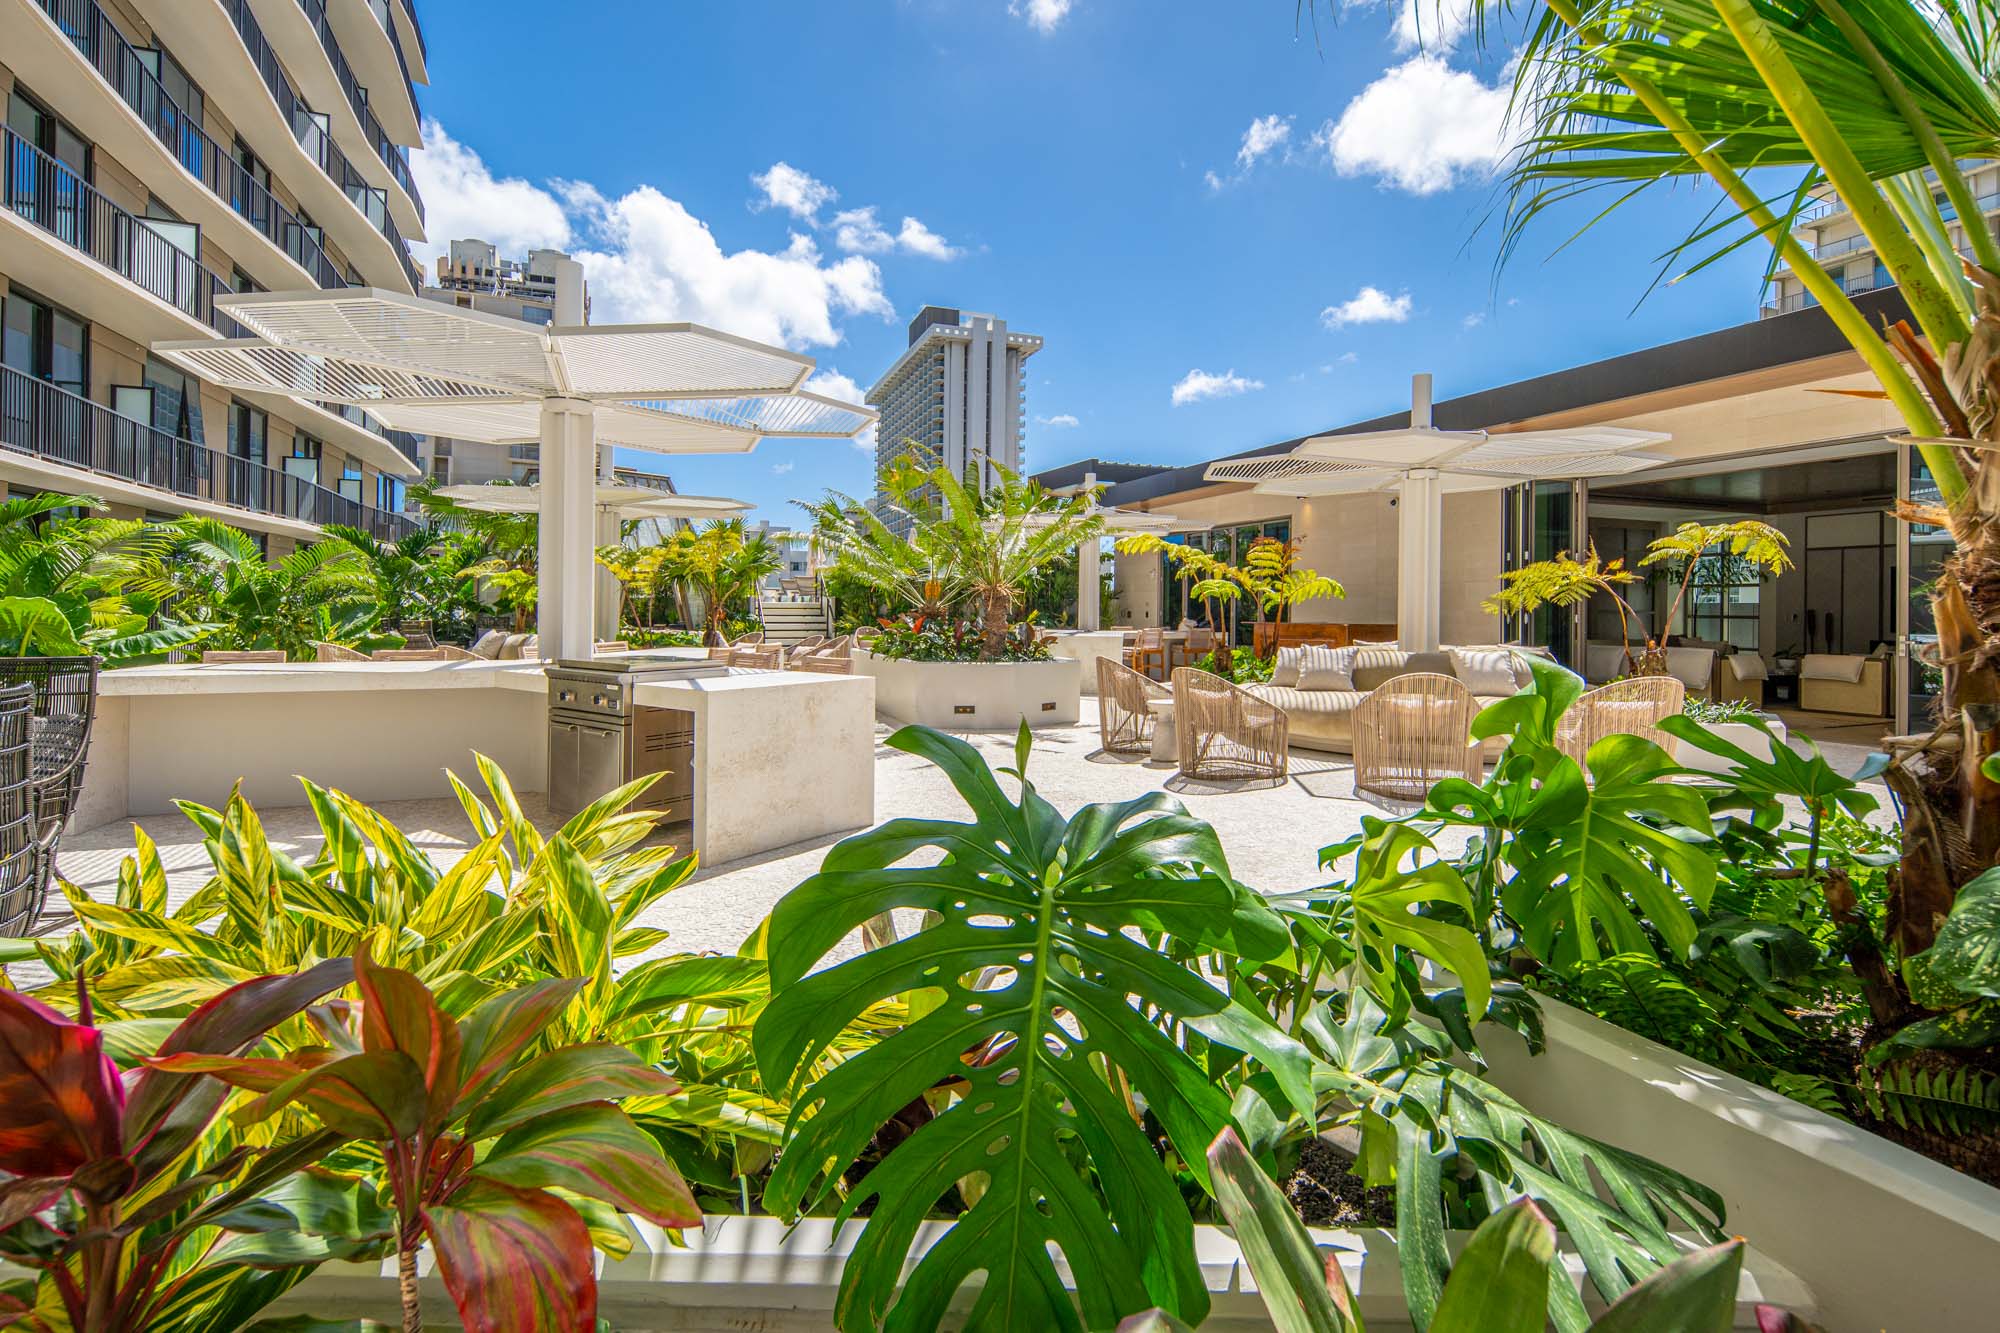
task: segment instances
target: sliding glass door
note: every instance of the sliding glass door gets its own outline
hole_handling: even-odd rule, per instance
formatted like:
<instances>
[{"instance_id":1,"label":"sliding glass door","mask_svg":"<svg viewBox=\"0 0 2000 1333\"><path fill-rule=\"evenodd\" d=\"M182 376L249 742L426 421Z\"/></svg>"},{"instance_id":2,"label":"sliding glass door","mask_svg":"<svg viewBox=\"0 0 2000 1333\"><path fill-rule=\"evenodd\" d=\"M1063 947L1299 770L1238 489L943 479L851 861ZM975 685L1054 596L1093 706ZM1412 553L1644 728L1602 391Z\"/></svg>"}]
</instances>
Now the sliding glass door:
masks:
<instances>
[{"instance_id":1,"label":"sliding glass door","mask_svg":"<svg viewBox=\"0 0 2000 1333\"><path fill-rule=\"evenodd\" d=\"M1518 569L1564 552L1578 552L1584 544L1586 487L1582 481L1540 481L1509 488L1504 494L1502 571ZM1579 628L1582 621L1575 608L1543 607L1529 614L1503 616L1502 636L1505 641L1545 647L1564 665L1580 670Z\"/></svg>"},{"instance_id":2,"label":"sliding glass door","mask_svg":"<svg viewBox=\"0 0 2000 1333\"><path fill-rule=\"evenodd\" d=\"M1942 683L1941 671L1935 661L1937 631L1930 604L1930 590L1953 546L1949 533L1939 526L1904 522L1897 524L1896 576L1890 583L1896 590L1897 651L1895 656L1894 727L1899 734L1929 727ZM1905 448L1901 452L1898 498L1922 505L1941 504L1941 493L1916 449Z\"/></svg>"}]
</instances>

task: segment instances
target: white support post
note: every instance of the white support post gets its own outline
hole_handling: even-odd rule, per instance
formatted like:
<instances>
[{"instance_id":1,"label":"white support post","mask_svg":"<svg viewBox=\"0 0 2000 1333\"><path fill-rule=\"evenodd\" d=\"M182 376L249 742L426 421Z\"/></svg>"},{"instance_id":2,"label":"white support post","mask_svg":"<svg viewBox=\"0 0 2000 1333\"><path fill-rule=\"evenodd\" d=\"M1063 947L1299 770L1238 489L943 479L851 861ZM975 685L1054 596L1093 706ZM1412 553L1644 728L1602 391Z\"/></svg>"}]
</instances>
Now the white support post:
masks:
<instances>
[{"instance_id":1,"label":"white support post","mask_svg":"<svg viewBox=\"0 0 2000 1333\"><path fill-rule=\"evenodd\" d=\"M598 641L620 638L619 612L620 586L615 575L596 563L593 555L595 586L594 609L594 636ZM608 508L598 509L595 530L595 545L600 548L619 544L621 531L620 520L617 510ZM598 485L609 486L616 483L614 447L608 442L598 446L600 457L597 478Z\"/></svg>"},{"instance_id":2,"label":"white support post","mask_svg":"<svg viewBox=\"0 0 2000 1333\"><path fill-rule=\"evenodd\" d=\"M1080 546L1078 554L1078 598L1077 629L1087 632L1099 630L1101 621L1101 542L1099 537L1091 537ZM1094 473L1087 473L1083 483L1085 492L1096 496L1096 478Z\"/></svg>"},{"instance_id":3,"label":"white support post","mask_svg":"<svg viewBox=\"0 0 2000 1333\"><path fill-rule=\"evenodd\" d=\"M542 504L538 532L538 634L540 655L547 660L593 658L595 499L596 462L593 409L588 401L551 398L542 402L539 471Z\"/></svg>"},{"instance_id":4,"label":"white support post","mask_svg":"<svg viewBox=\"0 0 2000 1333\"><path fill-rule=\"evenodd\" d=\"M1405 473L1399 500L1398 641L1404 651L1433 652L1439 648L1442 521L1442 491L1440 473L1437 469L1414 469Z\"/></svg>"}]
</instances>

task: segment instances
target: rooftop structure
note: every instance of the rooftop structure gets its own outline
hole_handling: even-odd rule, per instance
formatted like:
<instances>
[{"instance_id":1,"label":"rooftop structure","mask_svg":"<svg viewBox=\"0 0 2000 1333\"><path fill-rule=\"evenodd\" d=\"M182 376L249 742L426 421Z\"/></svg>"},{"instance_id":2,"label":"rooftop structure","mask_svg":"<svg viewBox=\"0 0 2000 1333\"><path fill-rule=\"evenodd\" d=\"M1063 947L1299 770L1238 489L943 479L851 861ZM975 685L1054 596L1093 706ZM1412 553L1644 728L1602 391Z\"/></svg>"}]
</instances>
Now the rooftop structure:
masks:
<instances>
[{"instance_id":1,"label":"rooftop structure","mask_svg":"<svg viewBox=\"0 0 2000 1333\"><path fill-rule=\"evenodd\" d=\"M426 77L423 59L411 60L412 0L314 0L310 5L158 4L102 6L94 0L0 0L0 96L8 187L0 216L0 299L7 334L0 352L0 482L15 490L94 491L122 516L216 515L255 533L277 554L336 521L390 534L404 530L401 486L417 474L415 437L392 430L361 403L337 404L252 388L232 391L148 352L152 342L231 338L244 332L218 301L231 293L336 290L363 285L410 294L422 283L404 240L423 235L423 207L406 152L420 141L415 83Z\"/></svg>"},{"instance_id":2,"label":"rooftop structure","mask_svg":"<svg viewBox=\"0 0 2000 1333\"><path fill-rule=\"evenodd\" d=\"M997 316L926 305L910 323L908 347L868 391L865 400L882 413L877 436L877 470L912 452L929 466L945 466L961 477L973 469L982 490L994 484L1001 472L1020 473L1025 452L1025 361L1043 346L1040 337L1013 331Z\"/></svg>"}]
</instances>

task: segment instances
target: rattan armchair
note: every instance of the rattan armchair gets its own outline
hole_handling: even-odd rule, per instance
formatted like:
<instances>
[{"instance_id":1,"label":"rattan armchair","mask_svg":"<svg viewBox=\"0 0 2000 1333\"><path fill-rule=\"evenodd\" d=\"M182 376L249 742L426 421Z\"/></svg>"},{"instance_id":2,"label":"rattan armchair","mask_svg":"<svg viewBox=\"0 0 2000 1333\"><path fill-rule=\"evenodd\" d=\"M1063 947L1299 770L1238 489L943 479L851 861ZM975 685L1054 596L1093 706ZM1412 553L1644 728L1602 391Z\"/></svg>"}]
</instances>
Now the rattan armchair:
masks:
<instances>
[{"instance_id":1,"label":"rattan armchair","mask_svg":"<svg viewBox=\"0 0 2000 1333\"><path fill-rule=\"evenodd\" d=\"M1686 692L1685 683L1670 675L1628 677L1586 692L1561 716L1555 738L1561 751L1582 765L1592 745L1611 734L1631 734L1650 740L1672 754L1676 741L1658 725L1666 718L1682 713Z\"/></svg>"},{"instance_id":2,"label":"rattan armchair","mask_svg":"<svg viewBox=\"0 0 2000 1333\"><path fill-rule=\"evenodd\" d=\"M381 649L370 653L370 660L380 662L435 662L480 660L473 654L451 644L427 648Z\"/></svg>"},{"instance_id":3,"label":"rattan armchair","mask_svg":"<svg viewBox=\"0 0 2000 1333\"><path fill-rule=\"evenodd\" d=\"M786 670L822 674L852 675L852 662L850 658L813 654L792 657L786 666Z\"/></svg>"},{"instance_id":4,"label":"rattan armchair","mask_svg":"<svg viewBox=\"0 0 2000 1333\"><path fill-rule=\"evenodd\" d=\"M1282 778L1287 774L1289 723L1284 711L1213 674L1183 666L1172 673L1179 770L1188 778Z\"/></svg>"},{"instance_id":5,"label":"rattan armchair","mask_svg":"<svg viewBox=\"0 0 2000 1333\"><path fill-rule=\"evenodd\" d=\"M1172 697L1170 690L1138 672L1107 657L1099 657L1097 661L1097 689L1102 750L1112 753L1150 753L1158 717L1149 704Z\"/></svg>"},{"instance_id":6,"label":"rattan armchair","mask_svg":"<svg viewBox=\"0 0 2000 1333\"><path fill-rule=\"evenodd\" d=\"M784 648L778 645L771 645L767 647L739 647L731 649L730 666L764 670L782 670L784 665Z\"/></svg>"},{"instance_id":7,"label":"rattan armchair","mask_svg":"<svg viewBox=\"0 0 2000 1333\"><path fill-rule=\"evenodd\" d=\"M1482 750L1470 740L1470 727L1477 707L1468 688L1454 677L1431 673L1412 673L1385 682L1360 702L1353 716L1353 743L1356 789L1400 801L1422 802L1433 785L1446 777L1477 779L1481 776Z\"/></svg>"},{"instance_id":8,"label":"rattan armchair","mask_svg":"<svg viewBox=\"0 0 2000 1333\"><path fill-rule=\"evenodd\" d=\"M93 656L0 659L0 686L32 688L33 700L29 723L35 808L39 836L53 855L54 843L73 814L80 791L90 741L98 690L99 660Z\"/></svg>"},{"instance_id":9,"label":"rattan armchair","mask_svg":"<svg viewBox=\"0 0 2000 1333\"><path fill-rule=\"evenodd\" d=\"M315 642L315 660L320 663L363 662L371 660L368 654L344 645L327 642Z\"/></svg>"}]
</instances>

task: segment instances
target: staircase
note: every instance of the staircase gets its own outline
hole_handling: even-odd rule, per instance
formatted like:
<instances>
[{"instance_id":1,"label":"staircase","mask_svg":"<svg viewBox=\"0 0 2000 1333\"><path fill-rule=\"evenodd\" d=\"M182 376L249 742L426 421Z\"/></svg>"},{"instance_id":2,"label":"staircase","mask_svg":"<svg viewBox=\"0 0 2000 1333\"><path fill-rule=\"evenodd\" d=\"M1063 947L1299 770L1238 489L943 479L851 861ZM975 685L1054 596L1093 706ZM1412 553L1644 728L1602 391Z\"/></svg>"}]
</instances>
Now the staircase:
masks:
<instances>
[{"instance_id":1,"label":"staircase","mask_svg":"<svg viewBox=\"0 0 2000 1333\"><path fill-rule=\"evenodd\" d=\"M756 607L758 617L764 625L766 642L790 646L812 636L832 636L832 608L829 600L822 598L788 598L759 598Z\"/></svg>"}]
</instances>

